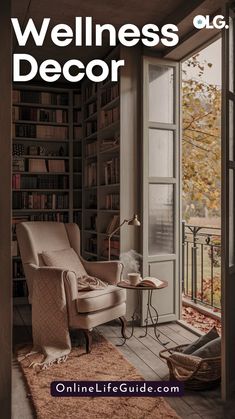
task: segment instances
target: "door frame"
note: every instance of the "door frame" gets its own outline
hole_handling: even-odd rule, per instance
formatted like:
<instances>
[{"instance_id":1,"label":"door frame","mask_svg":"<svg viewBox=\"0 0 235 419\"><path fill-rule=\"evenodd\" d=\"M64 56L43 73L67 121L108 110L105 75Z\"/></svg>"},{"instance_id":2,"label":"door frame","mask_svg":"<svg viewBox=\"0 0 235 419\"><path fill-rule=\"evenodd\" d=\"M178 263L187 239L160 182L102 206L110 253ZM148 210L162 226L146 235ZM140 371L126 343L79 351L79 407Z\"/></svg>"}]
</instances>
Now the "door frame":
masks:
<instances>
[{"instance_id":1,"label":"door frame","mask_svg":"<svg viewBox=\"0 0 235 419\"><path fill-rule=\"evenodd\" d=\"M142 272L143 276L148 276L151 274L150 269L152 263L173 262L173 283L174 291L173 312L161 315L159 311L159 322L164 321L171 321L179 319L180 308L181 304L181 294L177 285L177 281L181 283L180 279L182 270L181 264L182 241L180 224L181 216L181 199L179 199L181 192L181 147L180 134L181 130L180 103L180 62L145 54L142 58L142 131L142 204L142 253L143 257ZM173 185L174 189L174 252L171 254L165 254L149 256L148 251L148 230L149 208L149 184L164 184ZM157 123L149 120L148 115L148 68L151 64L155 65L174 67L174 89L173 106L174 118L172 123ZM173 131L173 153L174 159L173 176L170 178L150 178L148 160L149 153L148 146L149 140L148 129L156 129ZM142 293L141 325L145 324L146 293Z\"/></svg>"}]
</instances>

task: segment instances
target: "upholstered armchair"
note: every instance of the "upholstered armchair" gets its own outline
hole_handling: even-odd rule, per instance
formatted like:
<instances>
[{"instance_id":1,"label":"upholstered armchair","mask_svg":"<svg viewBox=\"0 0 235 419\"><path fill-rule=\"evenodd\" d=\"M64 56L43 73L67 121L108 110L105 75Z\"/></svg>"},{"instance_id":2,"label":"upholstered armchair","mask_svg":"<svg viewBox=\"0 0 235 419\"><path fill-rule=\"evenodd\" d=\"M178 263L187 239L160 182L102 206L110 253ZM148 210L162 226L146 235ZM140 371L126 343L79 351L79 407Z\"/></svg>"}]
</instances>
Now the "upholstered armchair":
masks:
<instances>
[{"instance_id":1,"label":"upholstered armchair","mask_svg":"<svg viewBox=\"0 0 235 419\"><path fill-rule=\"evenodd\" d=\"M65 287L66 301L68 316L69 329L81 329L84 333L86 340L86 350L90 353L91 345L91 336L90 332L94 327L112 320L118 318L123 322L123 317L126 311L126 297L125 290L114 285L120 281L122 272L122 264L118 261L88 262L81 258L80 251L80 231L78 226L73 223L47 222L24 222L17 225L17 236L19 247L27 282L29 293L29 302L31 303L34 290L34 285L35 281L39 281L42 276L50 281L51 275L55 275L60 280L62 273L66 270ZM77 280L76 273L67 266L62 266L65 264L62 259L53 266L46 266L45 261L43 257L44 253L59 251L65 256L69 248L74 253L85 270L88 275L96 277L108 283L107 288L85 291L78 291Z\"/></svg>"}]
</instances>

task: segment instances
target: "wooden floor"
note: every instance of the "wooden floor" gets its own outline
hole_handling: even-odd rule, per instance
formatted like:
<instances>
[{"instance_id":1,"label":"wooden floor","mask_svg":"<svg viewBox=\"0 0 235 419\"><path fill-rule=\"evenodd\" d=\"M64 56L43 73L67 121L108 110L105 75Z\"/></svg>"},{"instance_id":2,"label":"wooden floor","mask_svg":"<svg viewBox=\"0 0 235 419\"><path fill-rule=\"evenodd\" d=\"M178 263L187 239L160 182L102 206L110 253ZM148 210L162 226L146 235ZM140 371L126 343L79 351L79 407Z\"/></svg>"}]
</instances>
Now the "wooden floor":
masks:
<instances>
[{"instance_id":1,"label":"wooden floor","mask_svg":"<svg viewBox=\"0 0 235 419\"><path fill-rule=\"evenodd\" d=\"M235 403L230 403L224 404L220 398L220 389L204 392L186 392L182 398L167 398L168 402L175 410L182 419L197 419L201 418L206 419L235 419ZM167 379L167 374L168 370L166 365L159 357L159 351L163 348L154 338L153 330L150 329L150 335L144 338L138 337L143 333L143 329L139 327L135 331L135 336L128 340L125 345L118 348L123 354L138 370L143 377L147 380L162 380ZM22 376L16 361L14 359L13 364L13 419L29 419L34 417ZM169 347L191 342L196 339L195 334L187 330L178 323L171 322L163 325L159 325L159 331L164 340L170 341ZM15 327L14 334L14 343L20 343L29 341L31 337L31 327L27 326L29 315L26 308L22 308L15 313L16 323L19 325ZM113 323L100 326L96 329L115 345L121 342L120 337L120 327L118 323L114 322Z\"/></svg>"}]
</instances>

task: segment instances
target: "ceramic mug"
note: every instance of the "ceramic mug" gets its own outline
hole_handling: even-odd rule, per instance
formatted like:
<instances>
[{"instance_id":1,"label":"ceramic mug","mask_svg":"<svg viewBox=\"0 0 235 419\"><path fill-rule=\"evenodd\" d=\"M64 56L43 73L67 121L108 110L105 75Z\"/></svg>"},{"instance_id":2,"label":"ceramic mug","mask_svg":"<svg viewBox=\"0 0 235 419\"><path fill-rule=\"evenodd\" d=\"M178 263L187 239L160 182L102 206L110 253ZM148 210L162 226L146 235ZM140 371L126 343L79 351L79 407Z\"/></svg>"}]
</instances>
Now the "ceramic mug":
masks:
<instances>
[{"instance_id":1,"label":"ceramic mug","mask_svg":"<svg viewBox=\"0 0 235 419\"><path fill-rule=\"evenodd\" d=\"M129 273L128 275L128 279L131 285L136 286L140 281L140 274L138 273Z\"/></svg>"}]
</instances>

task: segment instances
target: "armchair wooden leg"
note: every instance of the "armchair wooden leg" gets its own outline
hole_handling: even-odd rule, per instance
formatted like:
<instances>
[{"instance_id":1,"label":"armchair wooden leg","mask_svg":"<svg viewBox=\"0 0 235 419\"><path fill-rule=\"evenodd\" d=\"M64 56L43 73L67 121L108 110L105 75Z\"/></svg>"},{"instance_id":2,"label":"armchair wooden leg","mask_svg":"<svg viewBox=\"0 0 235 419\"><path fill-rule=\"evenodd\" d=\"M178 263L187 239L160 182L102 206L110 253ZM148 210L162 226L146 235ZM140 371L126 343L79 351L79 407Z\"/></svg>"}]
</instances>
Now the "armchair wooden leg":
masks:
<instances>
[{"instance_id":1,"label":"armchair wooden leg","mask_svg":"<svg viewBox=\"0 0 235 419\"><path fill-rule=\"evenodd\" d=\"M125 339L127 338L126 334L126 330L127 322L125 317L123 316L119 317L119 318L121 322L121 333L123 338Z\"/></svg>"},{"instance_id":2,"label":"armchair wooden leg","mask_svg":"<svg viewBox=\"0 0 235 419\"><path fill-rule=\"evenodd\" d=\"M92 336L91 331L86 329L83 329L83 332L85 337L86 353L90 353L91 352Z\"/></svg>"}]
</instances>

